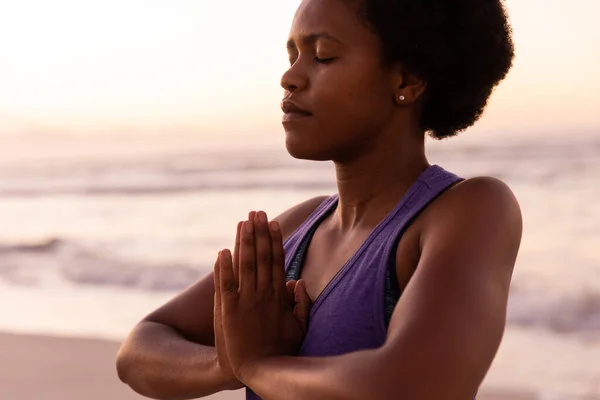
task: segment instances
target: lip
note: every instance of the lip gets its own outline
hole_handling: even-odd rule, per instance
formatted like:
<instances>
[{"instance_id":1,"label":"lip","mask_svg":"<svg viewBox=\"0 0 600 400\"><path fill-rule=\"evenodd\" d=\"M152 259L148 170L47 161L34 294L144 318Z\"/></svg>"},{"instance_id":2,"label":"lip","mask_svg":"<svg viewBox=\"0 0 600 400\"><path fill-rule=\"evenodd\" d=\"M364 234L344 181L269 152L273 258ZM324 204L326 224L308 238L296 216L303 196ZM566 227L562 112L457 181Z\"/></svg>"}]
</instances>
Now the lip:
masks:
<instances>
[{"instance_id":1,"label":"lip","mask_svg":"<svg viewBox=\"0 0 600 400\"><path fill-rule=\"evenodd\" d=\"M310 112L304 109L294 102L285 98L281 103L281 108L284 114L282 120L284 122L294 121L307 118L313 116Z\"/></svg>"}]
</instances>

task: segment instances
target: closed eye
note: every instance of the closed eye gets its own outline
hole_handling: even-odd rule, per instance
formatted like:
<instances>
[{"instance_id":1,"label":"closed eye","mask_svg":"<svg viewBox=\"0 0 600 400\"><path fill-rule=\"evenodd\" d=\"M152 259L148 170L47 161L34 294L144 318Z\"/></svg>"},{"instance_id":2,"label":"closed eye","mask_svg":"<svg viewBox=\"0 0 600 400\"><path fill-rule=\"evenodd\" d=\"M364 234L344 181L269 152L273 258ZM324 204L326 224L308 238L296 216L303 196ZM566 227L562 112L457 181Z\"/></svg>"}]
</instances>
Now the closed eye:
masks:
<instances>
[{"instance_id":1,"label":"closed eye","mask_svg":"<svg viewBox=\"0 0 600 400\"><path fill-rule=\"evenodd\" d=\"M324 64L330 63L331 62L335 60L335 57L331 58L323 58L315 57L314 60L319 63Z\"/></svg>"}]
</instances>

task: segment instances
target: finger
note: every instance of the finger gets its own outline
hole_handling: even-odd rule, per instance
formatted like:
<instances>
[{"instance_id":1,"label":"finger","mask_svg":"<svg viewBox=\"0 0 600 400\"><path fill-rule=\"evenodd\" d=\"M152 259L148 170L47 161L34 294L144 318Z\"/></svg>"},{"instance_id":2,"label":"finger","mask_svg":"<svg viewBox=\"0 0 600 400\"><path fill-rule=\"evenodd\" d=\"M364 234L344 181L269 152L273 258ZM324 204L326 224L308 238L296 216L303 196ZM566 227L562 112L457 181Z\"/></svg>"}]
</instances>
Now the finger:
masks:
<instances>
[{"instance_id":1,"label":"finger","mask_svg":"<svg viewBox=\"0 0 600 400\"><path fill-rule=\"evenodd\" d=\"M231 252L228 250L222 250L220 257L219 279L220 287L220 304L222 312L225 315L234 310L236 306L238 297L238 286L234 276Z\"/></svg>"},{"instance_id":2,"label":"finger","mask_svg":"<svg viewBox=\"0 0 600 400\"><path fill-rule=\"evenodd\" d=\"M221 252L219 252L217 259L214 266L213 276L215 292L214 299L214 315L216 319L219 314L221 307L220 284L220 264Z\"/></svg>"},{"instance_id":3,"label":"finger","mask_svg":"<svg viewBox=\"0 0 600 400\"><path fill-rule=\"evenodd\" d=\"M295 296L296 305L294 309L294 313L296 317L301 323L304 332L306 333L308 328L308 322L310 303L310 299L306 291L305 284L303 280L299 280L296 285Z\"/></svg>"},{"instance_id":4,"label":"finger","mask_svg":"<svg viewBox=\"0 0 600 400\"><path fill-rule=\"evenodd\" d=\"M233 262L234 272L239 283L240 280L240 274L239 276L240 268L240 246L241 242L242 232L244 221L240 221L237 226L236 234L236 238L233 258ZM256 213L255 211L250 211L248 215L248 220L252 222Z\"/></svg>"},{"instance_id":5,"label":"finger","mask_svg":"<svg viewBox=\"0 0 600 400\"><path fill-rule=\"evenodd\" d=\"M213 327L215 335L215 340L217 340L219 330L221 330L221 313L222 307L221 303L220 282L220 264L221 252L219 252L216 262L215 262L213 275L215 291L214 296L214 306L213 315L214 313L213 322Z\"/></svg>"},{"instance_id":6,"label":"finger","mask_svg":"<svg viewBox=\"0 0 600 400\"><path fill-rule=\"evenodd\" d=\"M287 294L286 298L288 302L289 305L290 303L293 307L295 304L295 289L297 282L298 281L292 280L287 282L286 283L286 294Z\"/></svg>"},{"instance_id":7,"label":"finger","mask_svg":"<svg viewBox=\"0 0 600 400\"><path fill-rule=\"evenodd\" d=\"M260 211L256 213L254 221L255 233L256 262L257 278L257 291L264 293L273 291L273 271L272 262L271 239L266 212Z\"/></svg>"},{"instance_id":8,"label":"finger","mask_svg":"<svg viewBox=\"0 0 600 400\"><path fill-rule=\"evenodd\" d=\"M240 221L237 226L236 233L234 248L233 259L233 265L234 273L236 278L239 282L239 256L240 248L241 234L241 230L243 225L243 221Z\"/></svg>"},{"instance_id":9,"label":"finger","mask_svg":"<svg viewBox=\"0 0 600 400\"><path fill-rule=\"evenodd\" d=\"M239 262L240 267L239 276L239 288L241 297L242 296L255 294L256 290L256 271L255 248L255 242L254 225L253 221L245 221L242 226L241 235Z\"/></svg>"},{"instance_id":10,"label":"finger","mask_svg":"<svg viewBox=\"0 0 600 400\"><path fill-rule=\"evenodd\" d=\"M285 285L285 260L283 244L281 231L279 223L276 221L272 221L269 225L271 238L272 264L273 273L272 271L273 286L275 289L275 295L279 298Z\"/></svg>"}]
</instances>

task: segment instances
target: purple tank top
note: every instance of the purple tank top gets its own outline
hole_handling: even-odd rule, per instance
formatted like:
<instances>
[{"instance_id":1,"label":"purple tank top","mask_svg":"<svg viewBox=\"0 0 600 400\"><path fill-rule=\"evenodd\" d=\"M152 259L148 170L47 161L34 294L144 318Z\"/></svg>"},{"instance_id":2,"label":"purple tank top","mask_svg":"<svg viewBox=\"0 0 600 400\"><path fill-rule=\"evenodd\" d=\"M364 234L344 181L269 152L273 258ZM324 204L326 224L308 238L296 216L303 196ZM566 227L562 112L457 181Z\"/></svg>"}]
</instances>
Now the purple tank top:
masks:
<instances>
[{"instance_id":1,"label":"purple tank top","mask_svg":"<svg viewBox=\"0 0 600 400\"><path fill-rule=\"evenodd\" d=\"M454 184L463 179L435 165L427 168L412 185L397 205L374 229L355 253L340 270L313 303L309 317L309 328L298 356L334 356L365 349L378 348L384 344L386 337L386 327L384 315L384 295L387 268L392 257L395 259L398 242L401 236L418 214L422 211L437 197ZM322 203L294 233L284 243L286 270L290 267L303 240L324 218L336 209L339 196L333 195ZM254 400L261 399L248 388L246 399Z\"/></svg>"}]
</instances>

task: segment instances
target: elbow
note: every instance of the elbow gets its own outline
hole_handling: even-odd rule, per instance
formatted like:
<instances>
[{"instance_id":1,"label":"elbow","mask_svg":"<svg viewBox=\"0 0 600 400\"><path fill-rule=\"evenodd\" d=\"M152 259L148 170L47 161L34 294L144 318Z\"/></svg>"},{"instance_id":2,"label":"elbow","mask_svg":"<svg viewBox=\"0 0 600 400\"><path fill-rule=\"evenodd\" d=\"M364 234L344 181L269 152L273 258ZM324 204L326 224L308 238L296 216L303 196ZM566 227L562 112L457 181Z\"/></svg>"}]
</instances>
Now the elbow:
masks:
<instances>
[{"instance_id":1,"label":"elbow","mask_svg":"<svg viewBox=\"0 0 600 400\"><path fill-rule=\"evenodd\" d=\"M136 392L141 394L137 386L136 381L139 381L139 375L136 379L136 371L139 371L139 363L136 358L132 343L133 341L131 336L135 334L133 331L132 333L121 346L118 351L116 357L116 369L117 375L120 381L129 386Z\"/></svg>"},{"instance_id":2,"label":"elbow","mask_svg":"<svg viewBox=\"0 0 600 400\"><path fill-rule=\"evenodd\" d=\"M136 358L134 351L132 351L128 338L119 349L116 359L116 367L117 375L120 381L128 386L133 391L143 396L154 399L168 400L168 398L158 396L150 386L147 378L141 373L142 369L139 364L139 362Z\"/></svg>"},{"instance_id":3,"label":"elbow","mask_svg":"<svg viewBox=\"0 0 600 400\"><path fill-rule=\"evenodd\" d=\"M185 398L173 394L169 386L165 385L163 379L161 379L161 371L157 371L153 361L153 356L147 351L155 345L156 339L155 333L156 325L152 323L140 322L128 336L118 350L116 357L116 370L119 380L128 386L132 390L138 394L147 398L165 400L181 400Z\"/></svg>"},{"instance_id":4,"label":"elbow","mask_svg":"<svg viewBox=\"0 0 600 400\"><path fill-rule=\"evenodd\" d=\"M130 387L133 391L141 395L152 398L156 398L148 387L148 383L146 378L143 373L144 369L141 360L144 356L140 354L140 342L142 339L139 331L141 327L137 326L129 335L120 347L116 356L116 370L119 380Z\"/></svg>"},{"instance_id":5,"label":"elbow","mask_svg":"<svg viewBox=\"0 0 600 400\"><path fill-rule=\"evenodd\" d=\"M118 377L122 383L128 384L132 364L131 359L131 355L125 342L119 349L116 358L116 369Z\"/></svg>"},{"instance_id":6,"label":"elbow","mask_svg":"<svg viewBox=\"0 0 600 400\"><path fill-rule=\"evenodd\" d=\"M135 375L135 370L139 371L140 357L140 353L144 349L143 342L144 342L143 333L145 330L142 322L135 327L129 334L121 345L116 355L116 370L118 377L122 382L131 386L132 381Z\"/></svg>"}]
</instances>

